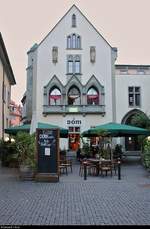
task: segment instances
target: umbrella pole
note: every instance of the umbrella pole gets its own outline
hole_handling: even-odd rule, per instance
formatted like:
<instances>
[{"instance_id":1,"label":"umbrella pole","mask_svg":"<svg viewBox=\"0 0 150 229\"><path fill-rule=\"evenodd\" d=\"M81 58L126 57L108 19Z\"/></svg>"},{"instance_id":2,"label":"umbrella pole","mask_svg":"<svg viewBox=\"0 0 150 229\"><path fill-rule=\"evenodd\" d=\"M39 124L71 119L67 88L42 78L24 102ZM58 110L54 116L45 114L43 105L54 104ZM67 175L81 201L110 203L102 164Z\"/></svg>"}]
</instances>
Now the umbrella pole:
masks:
<instances>
[{"instance_id":1,"label":"umbrella pole","mask_svg":"<svg viewBox=\"0 0 150 229\"><path fill-rule=\"evenodd\" d=\"M111 138L111 161L113 160L113 156L112 143L112 136Z\"/></svg>"}]
</instances>

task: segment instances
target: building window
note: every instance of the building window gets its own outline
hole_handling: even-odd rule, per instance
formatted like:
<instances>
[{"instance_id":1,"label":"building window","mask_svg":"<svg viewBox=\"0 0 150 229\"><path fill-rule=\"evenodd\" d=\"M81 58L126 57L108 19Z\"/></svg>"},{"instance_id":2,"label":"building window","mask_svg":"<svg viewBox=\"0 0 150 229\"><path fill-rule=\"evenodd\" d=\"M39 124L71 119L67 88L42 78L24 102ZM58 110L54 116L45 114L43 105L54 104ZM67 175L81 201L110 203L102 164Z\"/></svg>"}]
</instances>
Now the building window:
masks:
<instances>
[{"instance_id":1,"label":"building window","mask_svg":"<svg viewBox=\"0 0 150 229\"><path fill-rule=\"evenodd\" d=\"M68 61L68 69L67 73L69 74L73 74L73 56L69 56Z\"/></svg>"},{"instance_id":2,"label":"building window","mask_svg":"<svg viewBox=\"0 0 150 229\"><path fill-rule=\"evenodd\" d=\"M90 60L93 64L96 60L96 50L94 46L91 46L90 49Z\"/></svg>"},{"instance_id":3,"label":"building window","mask_svg":"<svg viewBox=\"0 0 150 229\"><path fill-rule=\"evenodd\" d=\"M58 61L58 47L54 46L52 49L52 59L53 63L57 63Z\"/></svg>"},{"instance_id":4,"label":"building window","mask_svg":"<svg viewBox=\"0 0 150 229\"><path fill-rule=\"evenodd\" d=\"M129 106L140 106L140 87L128 87L128 92L129 102Z\"/></svg>"},{"instance_id":5,"label":"building window","mask_svg":"<svg viewBox=\"0 0 150 229\"><path fill-rule=\"evenodd\" d=\"M4 85L3 88L3 102L6 103L6 94L7 88L6 90L6 85Z\"/></svg>"},{"instance_id":6,"label":"building window","mask_svg":"<svg viewBox=\"0 0 150 229\"><path fill-rule=\"evenodd\" d=\"M88 90L87 95L87 104L90 105L98 105L99 103L99 94L97 90L93 87L92 87Z\"/></svg>"},{"instance_id":7,"label":"building window","mask_svg":"<svg viewBox=\"0 0 150 229\"><path fill-rule=\"evenodd\" d=\"M81 40L80 36L76 34L72 34L72 35L67 36L67 48L70 49L81 49Z\"/></svg>"},{"instance_id":8,"label":"building window","mask_svg":"<svg viewBox=\"0 0 150 229\"><path fill-rule=\"evenodd\" d=\"M8 90L7 98L7 102L9 108L10 102L10 92Z\"/></svg>"},{"instance_id":9,"label":"building window","mask_svg":"<svg viewBox=\"0 0 150 229\"><path fill-rule=\"evenodd\" d=\"M71 49L70 48L72 47L71 40L71 36L68 36L67 39L67 48Z\"/></svg>"},{"instance_id":10,"label":"building window","mask_svg":"<svg viewBox=\"0 0 150 229\"><path fill-rule=\"evenodd\" d=\"M61 94L60 90L56 87L54 87L54 88L50 90L49 97L49 105L60 105L61 103Z\"/></svg>"},{"instance_id":11,"label":"building window","mask_svg":"<svg viewBox=\"0 0 150 229\"><path fill-rule=\"evenodd\" d=\"M76 15L74 13L72 16L72 27L76 27Z\"/></svg>"},{"instance_id":12,"label":"building window","mask_svg":"<svg viewBox=\"0 0 150 229\"><path fill-rule=\"evenodd\" d=\"M68 56L67 65L67 74L81 74L81 64L80 57L81 56L77 55L72 56L74 55L70 55Z\"/></svg>"},{"instance_id":13,"label":"building window","mask_svg":"<svg viewBox=\"0 0 150 229\"><path fill-rule=\"evenodd\" d=\"M74 86L70 88L68 94L68 105L80 105L81 103L81 98L79 89L76 87Z\"/></svg>"},{"instance_id":14,"label":"building window","mask_svg":"<svg viewBox=\"0 0 150 229\"><path fill-rule=\"evenodd\" d=\"M80 74L81 70L80 69L81 67L80 56L75 56L75 64L74 62L75 68L75 74Z\"/></svg>"}]
</instances>

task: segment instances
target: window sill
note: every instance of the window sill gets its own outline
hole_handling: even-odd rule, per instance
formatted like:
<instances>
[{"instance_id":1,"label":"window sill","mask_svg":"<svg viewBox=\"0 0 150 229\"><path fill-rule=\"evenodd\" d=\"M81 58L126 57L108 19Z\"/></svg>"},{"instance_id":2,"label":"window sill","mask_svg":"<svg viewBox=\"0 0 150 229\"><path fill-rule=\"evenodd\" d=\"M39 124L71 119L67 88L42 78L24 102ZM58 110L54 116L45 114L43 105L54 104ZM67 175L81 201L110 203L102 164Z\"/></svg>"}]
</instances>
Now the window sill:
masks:
<instances>
[{"instance_id":1,"label":"window sill","mask_svg":"<svg viewBox=\"0 0 150 229\"><path fill-rule=\"evenodd\" d=\"M66 50L82 50L82 48L66 48Z\"/></svg>"},{"instance_id":2,"label":"window sill","mask_svg":"<svg viewBox=\"0 0 150 229\"><path fill-rule=\"evenodd\" d=\"M67 73L65 74L71 76L76 75L82 75L82 73Z\"/></svg>"}]
</instances>

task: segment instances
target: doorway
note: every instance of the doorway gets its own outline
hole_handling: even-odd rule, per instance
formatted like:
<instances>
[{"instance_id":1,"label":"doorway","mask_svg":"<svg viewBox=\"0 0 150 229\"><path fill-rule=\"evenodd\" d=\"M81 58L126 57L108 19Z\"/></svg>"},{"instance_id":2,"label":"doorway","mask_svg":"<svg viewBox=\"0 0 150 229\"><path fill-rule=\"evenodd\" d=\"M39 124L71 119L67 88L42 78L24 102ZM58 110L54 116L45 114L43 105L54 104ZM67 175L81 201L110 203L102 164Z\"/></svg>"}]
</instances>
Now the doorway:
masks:
<instances>
[{"instance_id":1,"label":"doorway","mask_svg":"<svg viewBox=\"0 0 150 229\"><path fill-rule=\"evenodd\" d=\"M69 147L68 146L69 150L76 151L77 151L77 150L80 146L80 127L69 127L69 143L68 141Z\"/></svg>"}]
</instances>

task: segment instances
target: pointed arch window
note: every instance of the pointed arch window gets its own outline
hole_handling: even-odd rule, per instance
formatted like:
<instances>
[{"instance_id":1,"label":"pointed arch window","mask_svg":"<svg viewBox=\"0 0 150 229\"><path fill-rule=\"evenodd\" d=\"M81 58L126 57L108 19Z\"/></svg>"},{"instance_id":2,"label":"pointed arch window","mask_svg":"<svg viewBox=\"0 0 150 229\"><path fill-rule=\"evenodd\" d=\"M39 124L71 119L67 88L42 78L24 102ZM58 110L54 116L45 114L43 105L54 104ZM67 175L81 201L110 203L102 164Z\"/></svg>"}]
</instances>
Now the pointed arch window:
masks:
<instances>
[{"instance_id":1,"label":"pointed arch window","mask_svg":"<svg viewBox=\"0 0 150 229\"><path fill-rule=\"evenodd\" d=\"M73 86L69 89L68 94L68 105L80 105L81 103L81 97L79 89L75 86Z\"/></svg>"},{"instance_id":2,"label":"pointed arch window","mask_svg":"<svg viewBox=\"0 0 150 229\"><path fill-rule=\"evenodd\" d=\"M81 41L80 36L77 36L76 43L76 48L80 49L81 47Z\"/></svg>"},{"instance_id":3,"label":"pointed arch window","mask_svg":"<svg viewBox=\"0 0 150 229\"><path fill-rule=\"evenodd\" d=\"M60 105L61 103L61 91L58 89L60 88L54 87L49 91L49 105Z\"/></svg>"},{"instance_id":4,"label":"pointed arch window","mask_svg":"<svg viewBox=\"0 0 150 229\"><path fill-rule=\"evenodd\" d=\"M75 34L68 35L67 38L67 48L70 49L81 49L81 37L78 35L74 33Z\"/></svg>"},{"instance_id":5,"label":"pointed arch window","mask_svg":"<svg viewBox=\"0 0 150 229\"><path fill-rule=\"evenodd\" d=\"M71 48L72 47L71 40L71 36L68 36L67 39L67 48Z\"/></svg>"},{"instance_id":6,"label":"pointed arch window","mask_svg":"<svg viewBox=\"0 0 150 229\"><path fill-rule=\"evenodd\" d=\"M72 48L76 48L76 34L73 34L72 37Z\"/></svg>"},{"instance_id":7,"label":"pointed arch window","mask_svg":"<svg viewBox=\"0 0 150 229\"><path fill-rule=\"evenodd\" d=\"M74 13L72 16L72 27L76 27L76 15Z\"/></svg>"},{"instance_id":8,"label":"pointed arch window","mask_svg":"<svg viewBox=\"0 0 150 229\"><path fill-rule=\"evenodd\" d=\"M98 91L95 87L91 87L91 89L90 87L87 93L87 104L90 105L99 105L99 95Z\"/></svg>"}]
</instances>

